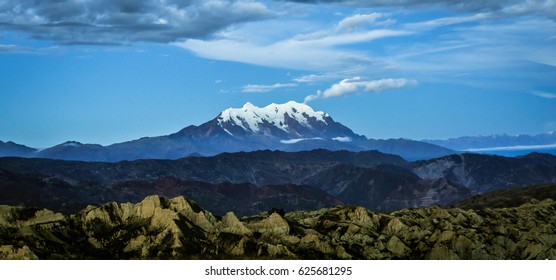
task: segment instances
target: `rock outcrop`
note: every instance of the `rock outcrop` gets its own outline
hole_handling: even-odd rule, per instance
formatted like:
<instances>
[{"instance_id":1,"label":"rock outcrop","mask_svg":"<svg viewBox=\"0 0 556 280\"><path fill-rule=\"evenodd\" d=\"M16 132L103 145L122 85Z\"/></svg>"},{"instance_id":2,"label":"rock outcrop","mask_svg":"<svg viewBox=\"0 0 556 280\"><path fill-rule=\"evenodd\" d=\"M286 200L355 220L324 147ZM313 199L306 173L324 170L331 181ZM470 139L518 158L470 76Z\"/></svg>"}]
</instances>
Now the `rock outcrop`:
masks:
<instances>
[{"instance_id":1,"label":"rock outcrop","mask_svg":"<svg viewBox=\"0 0 556 280\"><path fill-rule=\"evenodd\" d=\"M14 246L10 245L4 245L0 246L0 259L5 260L36 260L39 258L26 246L21 247L23 248L14 248Z\"/></svg>"},{"instance_id":2,"label":"rock outcrop","mask_svg":"<svg viewBox=\"0 0 556 280\"><path fill-rule=\"evenodd\" d=\"M342 206L309 212L296 212L284 213L278 210L263 212L255 216L239 218L231 212L222 217L216 217L201 208L194 202L181 197L170 199L157 196L149 196L139 203L109 203L99 207L89 206L77 213L65 216L46 210L6 206L0 207L0 259L245 259L504 259L556 259L556 201L549 199L512 208L501 208L477 210L447 209L436 207L416 209L406 209L386 214L373 212L358 206Z\"/></svg>"}]
</instances>

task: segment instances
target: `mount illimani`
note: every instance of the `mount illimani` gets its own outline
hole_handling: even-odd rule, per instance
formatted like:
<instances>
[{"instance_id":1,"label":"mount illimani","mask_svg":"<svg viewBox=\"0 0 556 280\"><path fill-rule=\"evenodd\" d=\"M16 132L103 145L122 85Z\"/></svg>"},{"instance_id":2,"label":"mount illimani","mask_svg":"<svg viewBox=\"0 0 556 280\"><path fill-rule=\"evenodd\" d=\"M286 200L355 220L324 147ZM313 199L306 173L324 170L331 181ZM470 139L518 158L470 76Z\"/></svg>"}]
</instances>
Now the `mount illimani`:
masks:
<instances>
[{"instance_id":1,"label":"mount illimani","mask_svg":"<svg viewBox=\"0 0 556 280\"><path fill-rule=\"evenodd\" d=\"M242 108L227 108L215 118L198 126L190 126L170 135L155 137L147 137L131 141L104 146L96 144L87 144L71 141L42 150L35 149L11 142L0 142L0 156L34 157L69 160L114 162L124 160L149 159L176 159L192 155L212 156L224 152L233 152L262 150L301 151L321 148L331 150L346 150L353 151L376 150L386 153L397 154L408 160L428 159L456 153L452 150L424 142L402 139L376 140L355 133L347 127L337 122L329 114L319 111L315 111L307 105L291 101L284 104L271 104L261 109L247 102Z\"/></svg>"}]
</instances>

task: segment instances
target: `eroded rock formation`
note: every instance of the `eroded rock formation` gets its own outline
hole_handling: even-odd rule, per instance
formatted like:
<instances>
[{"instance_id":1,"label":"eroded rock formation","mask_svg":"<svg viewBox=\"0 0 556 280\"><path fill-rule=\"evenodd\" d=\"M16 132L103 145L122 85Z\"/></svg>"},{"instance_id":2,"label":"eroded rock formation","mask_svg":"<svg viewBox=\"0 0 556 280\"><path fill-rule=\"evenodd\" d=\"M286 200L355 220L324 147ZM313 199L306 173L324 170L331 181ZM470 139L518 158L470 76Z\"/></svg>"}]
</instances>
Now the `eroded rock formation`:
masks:
<instances>
[{"instance_id":1,"label":"eroded rock formation","mask_svg":"<svg viewBox=\"0 0 556 280\"><path fill-rule=\"evenodd\" d=\"M387 214L373 212L359 206L342 206L310 212L292 212L285 214L278 211L268 211L255 216L238 218L231 211L222 217L216 217L193 202L182 197L168 199L157 196L149 196L139 203L109 203L99 207L90 206L77 213L66 216L46 210L6 206L0 206L0 259L238 259L483 259L556 259L556 202L550 199L533 203L527 203L518 207L477 210L447 209L436 207L416 209L407 209Z\"/></svg>"}]
</instances>

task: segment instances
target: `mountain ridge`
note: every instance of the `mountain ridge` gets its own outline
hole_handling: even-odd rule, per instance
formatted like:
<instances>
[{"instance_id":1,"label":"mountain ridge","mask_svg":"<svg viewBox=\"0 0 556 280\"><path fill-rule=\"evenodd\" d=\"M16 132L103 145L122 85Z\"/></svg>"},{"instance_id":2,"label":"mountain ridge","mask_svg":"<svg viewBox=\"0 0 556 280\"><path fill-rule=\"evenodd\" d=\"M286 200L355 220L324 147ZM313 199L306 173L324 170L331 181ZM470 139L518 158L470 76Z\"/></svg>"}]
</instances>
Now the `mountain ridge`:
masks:
<instances>
[{"instance_id":1,"label":"mountain ridge","mask_svg":"<svg viewBox=\"0 0 556 280\"><path fill-rule=\"evenodd\" d=\"M214 211L223 205L243 205L245 209L259 209L249 206L264 201L274 201L280 205L300 205L292 197L299 196L314 205L326 200L324 195L308 191L307 187L314 188L348 204L357 204L378 211L388 211L404 208L416 208L434 205L447 206L477 194L498 190L510 189L535 184L556 183L556 156L537 153L515 158L475 154L452 155L425 161L407 162L398 156L372 151L358 152L317 150L301 152L266 151L225 153L212 157L191 157L174 160L160 160L146 159L113 163L75 161L29 158L0 158L0 187L5 203L47 202L52 199L61 202L102 203L109 199L121 202L125 198L131 201L145 195L158 194L171 196L184 194L205 202L210 211ZM249 204L229 194L229 190L236 190L253 199ZM265 186L275 186L262 193L255 189ZM220 196L217 204L210 203ZM275 199L265 195L274 193Z\"/></svg>"},{"instance_id":2,"label":"mountain ridge","mask_svg":"<svg viewBox=\"0 0 556 280\"><path fill-rule=\"evenodd\" d=\"M421 140L424 142L437 145L458 151L484 153L506 156L518 156L527 154L531 152L537 152L550 153L556 156L556 132L541 133L543 134L529 135L524 134L518 135L498 134L487 136L467 136L454 138L450 138L445 140Z\"/></svg>"},{"instance_id":3,"label":"mountain ridge","mask_svg":"<svg viewBox=\"0 0 556 280\"><path fill-rule=\"evenodd\" d=\"M248 102L241 108L231 108L224 110L214 118L198 126L190 125L175 133L163 136L149 137L103 146L95 144L82 144L74 141L70 141L39 151L29 151L17 154L5 153L9 155L28 157L39 157L69 160L114 162L124 160L147 159L177 159L192 154L210 156L225 152L253 151L270 149L274 150L291 151L311 150L321 148L332 150L349 150L354 151L377 150L399 155L409 160L427 159L454 153L452 150L431 144L407 139L374 140L355 133L347 127L333 120L331 116L321 111L315 111L307 105L291 101L284 104L271 104L261 109Z\"/></svg>"}]
</instances>

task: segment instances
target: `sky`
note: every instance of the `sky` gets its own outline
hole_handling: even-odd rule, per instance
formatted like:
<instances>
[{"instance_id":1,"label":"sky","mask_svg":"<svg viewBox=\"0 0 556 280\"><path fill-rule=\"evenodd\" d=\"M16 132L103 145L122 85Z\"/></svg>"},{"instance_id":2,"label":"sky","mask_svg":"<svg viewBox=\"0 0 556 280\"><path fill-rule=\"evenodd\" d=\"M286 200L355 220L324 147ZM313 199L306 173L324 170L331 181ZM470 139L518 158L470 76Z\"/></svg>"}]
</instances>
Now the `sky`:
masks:
<instances>
[{"instance_id":1,"label":"sky","mask_svg":"<svg viewBox=\"0 0 556 280\"><path fill-rule=\"evenodd\" d=\"M66 0L48 1L26 0L0 0L0 139L39 148L49 147L69 140L106 145L145 137L171 134L189 125L199 125L214 118L223 110L250 102L259 107L294 100L325 112L357 133L372 138L446 139L451 137L502 134L538 134L556 130L556 0L527 0L519 1L483 0L479 1L395 0L346 1L178 0Z\"/></svg>"}]
</instances>

